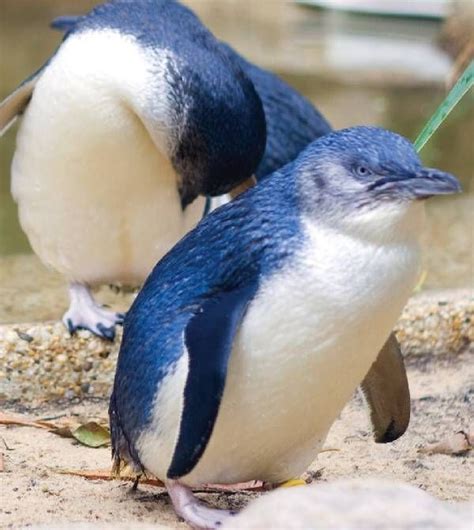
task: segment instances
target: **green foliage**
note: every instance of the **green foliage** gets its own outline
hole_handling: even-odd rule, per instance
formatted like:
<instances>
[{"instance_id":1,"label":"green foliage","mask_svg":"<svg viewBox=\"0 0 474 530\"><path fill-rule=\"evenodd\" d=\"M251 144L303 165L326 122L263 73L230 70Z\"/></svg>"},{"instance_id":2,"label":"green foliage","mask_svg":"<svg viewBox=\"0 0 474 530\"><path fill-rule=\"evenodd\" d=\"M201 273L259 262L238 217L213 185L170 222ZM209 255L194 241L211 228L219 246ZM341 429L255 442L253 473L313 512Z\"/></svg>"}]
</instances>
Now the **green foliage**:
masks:
<instances>
[{"instance_id":1,"label":"green foliage","mask_svg":"<svg viewBox=\"0 0 474 530\"><path fill-rule=\"evenodd\" d=\"M445 120L450 113L462 98L474 84L474 61L471 61L469 65L441 104L427 123L417 138L414 143L416 150L419 152L429 140L435 132Z\"/></svg>"}]
</instances>

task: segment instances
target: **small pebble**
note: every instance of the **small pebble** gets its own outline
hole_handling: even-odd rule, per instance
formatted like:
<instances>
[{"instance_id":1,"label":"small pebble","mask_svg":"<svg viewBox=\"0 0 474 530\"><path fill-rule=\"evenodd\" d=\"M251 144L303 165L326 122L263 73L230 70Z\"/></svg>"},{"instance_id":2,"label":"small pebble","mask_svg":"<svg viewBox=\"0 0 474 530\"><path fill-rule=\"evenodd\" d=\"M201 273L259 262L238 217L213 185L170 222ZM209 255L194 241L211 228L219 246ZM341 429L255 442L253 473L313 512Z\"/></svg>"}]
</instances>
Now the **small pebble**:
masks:
<instances>
[{"instance_id":1,"label":"small pebble","mask_svg":"<svg viewBox=\"0 0 474 530\"><path fill-rule=\"evenodd\" d=\"M22 332L23 331L17 330L16 331L17 335L18 333L19 338L27 342L32 342L34 339L30 334Z\"/></svg>"},{"instance_id":2,"label":"small pebble","mask_svg":"<svg viewBox=\"0 0 474 530\"><path fill-rule=\"evenodd\" d=\"M86 361L83 365L83 371L87 372L91 370L93 367L93 363L90 361Z\"/></svg>"}]
</instances>

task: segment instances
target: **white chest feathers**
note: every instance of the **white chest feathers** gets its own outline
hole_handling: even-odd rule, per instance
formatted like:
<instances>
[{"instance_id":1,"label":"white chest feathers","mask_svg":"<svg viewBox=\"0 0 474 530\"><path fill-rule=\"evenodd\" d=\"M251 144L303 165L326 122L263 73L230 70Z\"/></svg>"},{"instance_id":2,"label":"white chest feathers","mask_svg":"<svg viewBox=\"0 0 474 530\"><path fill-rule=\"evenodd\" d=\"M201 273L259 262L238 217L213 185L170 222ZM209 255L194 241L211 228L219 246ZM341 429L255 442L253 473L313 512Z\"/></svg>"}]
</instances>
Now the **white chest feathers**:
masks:
<instances>
[{"instance_id":1,"label":"white chest feathers","mask_svg":"<svg viewBox=\"0 0 474 530\"><path fill-rule=\"evenodd\" d=\"M307 242L290 262L264 282L249 308L235 342L228 370L225 391L214 430L207 448L197 466L184 480L190 484L213 482L229 483L257 479L272 481L286 480L303 472L316 456L332 423L363 378L383 345L409 296L416 280L418 267L418 246L410 234L395 241L368 241L308 222L306 226ZM142 435L144 464L161 476L165 473L180 415L175 413L175 427L169 429L169 451L150 453L155 446L152 433ZM176 395L181 395L187 363L181 363L174 379L176 386L170 384L157 401L156 415L170 419L166 403L176 403Z\"/></svg>"},{"instance_id":2,"label":"white chest feathers","mask_svg":"<svg viewBox=\"0 0 474 530\"><path fill-rule=\"evenodd\" d=\"M142 281L156 261L200 219L204 206L202 200L196 201L182 213L177 188L177 177L169 158L178 131L173 127L168 89L164 77L166 64L173 59L172 53L166 49L151 55L136 43L132 37L109 31L94 31L72 36L65 41L39 80L25 114L18 134L17 147L12 169L12 191L19 205L21 223L39 257L72 280L96 283L111 281Z\"/></svg>"}]
</instances>

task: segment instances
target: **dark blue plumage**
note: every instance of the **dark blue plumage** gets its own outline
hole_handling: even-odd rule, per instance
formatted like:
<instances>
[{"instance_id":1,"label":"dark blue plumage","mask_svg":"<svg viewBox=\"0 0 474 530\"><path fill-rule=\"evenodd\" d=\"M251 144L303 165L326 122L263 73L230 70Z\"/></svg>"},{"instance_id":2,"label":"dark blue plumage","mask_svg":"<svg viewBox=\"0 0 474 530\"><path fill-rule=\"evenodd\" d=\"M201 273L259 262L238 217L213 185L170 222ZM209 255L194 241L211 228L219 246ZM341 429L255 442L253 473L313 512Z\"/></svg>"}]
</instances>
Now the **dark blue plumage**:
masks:
<instances>
[{"instance_id":1,"label":"dark blue plumage","mask_svg":"<svg viewBox=\"0 0 474 530\"><path fill-rule=\"evenodd\" d=\"M228 364L233 345L233 340L239 328L248 305L256 293L258 286L257 277L242 286L229 291L221 291L204 302L197 313L190 319L185 332L185 342L189 357L189 374L185 389L183 413L181 420L181 427L173 457L168 472L168 478L178 478L190 472L203 454L213 429L224 389Z\"/></svg>"},{"instance_id":2,"label":"dark blue plumage","mask_svg":"<svg viewBox=\"0 0 474 530\"><path fill-rule=\"evenodd\" d=\"M72 30L82 17L73 15L66 15L57 17L51 21L50 26L53 29L65 32Z\"/></svg>"}]
</instances>

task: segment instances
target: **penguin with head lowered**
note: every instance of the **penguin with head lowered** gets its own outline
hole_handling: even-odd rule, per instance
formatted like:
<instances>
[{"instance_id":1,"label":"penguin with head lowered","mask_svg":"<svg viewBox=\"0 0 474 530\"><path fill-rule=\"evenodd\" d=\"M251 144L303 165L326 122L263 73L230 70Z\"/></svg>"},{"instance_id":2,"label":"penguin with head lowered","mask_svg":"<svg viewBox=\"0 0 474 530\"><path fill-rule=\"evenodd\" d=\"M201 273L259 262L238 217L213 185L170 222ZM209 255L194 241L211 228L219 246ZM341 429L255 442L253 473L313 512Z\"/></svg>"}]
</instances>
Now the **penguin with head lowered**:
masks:
<instances>
[{"instance_id":1,"label":"penguin with head lowered","mask_svg":"<svg viewBox=\"0 0 474 530\"><path fill-rule=\"evenodd\" d=\"M113 449L117 465L123 460L164 480L177 513L196 528L217 528L229 514L203 505L193 495L190 489L208 483L234 483L257 479L277 483L299 475L314 460L331 425L376 360L416 282L420 260L419 238L423 217L423 200L432 196L459 192L459 183L452 175L423 167L410 142L395 133L372 127L358 127L331 133L309 145L298 158L231 202L211 213L157 264L127 315L109 411Z\"/></svg>"},{"instance_id":2,"label":"penguin with head lowered","mask_svg":"<svg viewBox=\"0 0 474 530\"><path fill-rule=\"evenodd\" d=\"M214 39L191 11L174 0L113 0L82 16L59 17L51 25L66 32L65 40L52 58L0 105L0 131L5 132L18 115L24 114L12 168L12 192L19 206L21 224L38 256L48 265L65 275L69 282L71 305L63 319L71 332L83 327L105 338L114 338L116 325L124 318L97 305L89 288L102 283L142 283L156 261L199 220L205 207L202 195L221 195L254 175L258 180L293 159L309 142L331 130L329 124L308 101L276 76L247 62L230 47ZM265 140L265 120L269 133Z\"/></svg>"},{"instance_id":3,"label":"penguin with head lowered","mask_svg":"<svg viewBox=\"0 0 474 530\"><path fill-rule=\"evenodd\" d=\"M100 307L93 298L88 287L103 283L139 284L146 278L153 266L203 215L205 196L221 195L252 176L260 163L265 148L266 134L265 117L261 101L252 83L235 61L231 60L214 37L191 11L173 0L112 0L97 7L70 26L60 47L49 61L0 105L0 130L5 131L19 114L23 114L12 169L12 193L18 204L21 224L34 250L42 261L64 275L69 280L71 305L63 319L69 329L86 328L106 338L113 338L116 324L124 317Z\"/></svg>"}]
</instances>

